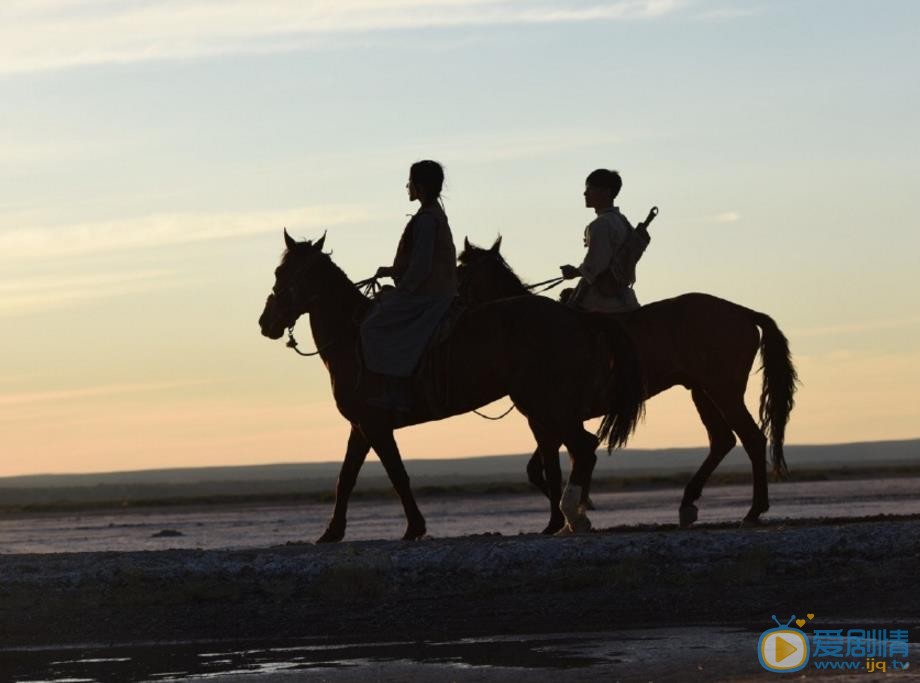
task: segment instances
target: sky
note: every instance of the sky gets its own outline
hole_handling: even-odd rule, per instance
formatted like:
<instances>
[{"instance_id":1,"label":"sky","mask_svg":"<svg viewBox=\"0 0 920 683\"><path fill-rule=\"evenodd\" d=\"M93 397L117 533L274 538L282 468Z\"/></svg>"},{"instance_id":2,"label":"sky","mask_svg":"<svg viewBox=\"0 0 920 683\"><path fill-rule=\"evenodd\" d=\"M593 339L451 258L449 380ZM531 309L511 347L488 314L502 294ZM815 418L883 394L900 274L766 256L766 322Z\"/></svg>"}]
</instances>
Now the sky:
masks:
<instances>
[{"instance_id":1,"label":"sky","mask_svg":"<svg viewBox=\"0 0 920 683\"><path fill-rule=\"evenodd\" d=\"M0 475L340 460L349 428L334 407L325 367L259 335L257 322L283 248L282 227L299 238L326 237L334 259L355 281L390 262L411 205L404 190L409 164L424 157L440 160L446 169L445 201L455 239L488 245L501 233L505 257L526 280L544 280L583 256L582 230L591 217L581 199L586 173L598 167L619 169L625 182L617 204L636 223L655 203L661 211L640 268L637 295L644 303L690 291L706 291L772 315L787 335L803 382L786 440L802 444L920 437L920 311L916 305L920 163L919 4L910 0L314 0L5 0L0 7ZM530 452L534 444L521 415L493 424L471 414L403 430L397 435L405 459ZM647 420L630 445L642 448L704 445L707 439L686 391L678 387L649 402ZM306 319L297 326L302 349L312 347ZM748 404L755 409L760 377L752 376Z\"/></svg>"}]
</instances>

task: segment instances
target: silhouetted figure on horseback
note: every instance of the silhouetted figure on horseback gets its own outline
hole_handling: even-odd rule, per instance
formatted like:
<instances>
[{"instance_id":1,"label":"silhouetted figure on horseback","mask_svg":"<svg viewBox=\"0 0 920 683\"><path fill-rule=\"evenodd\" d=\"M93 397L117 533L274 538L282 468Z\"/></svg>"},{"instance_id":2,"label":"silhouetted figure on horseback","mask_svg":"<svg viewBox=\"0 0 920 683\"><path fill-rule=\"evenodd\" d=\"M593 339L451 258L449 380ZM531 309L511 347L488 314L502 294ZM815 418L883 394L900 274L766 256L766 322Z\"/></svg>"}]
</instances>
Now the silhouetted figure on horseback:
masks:
<instances>
[{"instance_id":1,"label":"silhouetted figure on horseback","mask_svg":"<svg viewBox=\"0 0 920 683\"><path fill-rule=\"evenodd\" d=\"M435 161L425 160L414 163L410 169L407 191L411 201L419 201L421 206L406 226L400 239L392 265L379 267L375 277L392 277L396 288L384 290L378 298L376 305L361 324L361 338L364 360L368 371L383 376L383 380L369 376L374 392L368 400L374 405L406 412L410 410L412 392L411 379L428 344L458 294L456 252L446 214L440 200L444 177L442 166Z\"/></svg>"},{"instance_id":2,"label":"silhouetted figure on horseback","mask_svg":"<svg viewBox=\"0 0 920 683\"><path fill-rule=\"evenodd\" d=\"M774 475L782 479L787 471L783 450L786 425L794 405L797 377L787 340L771 316L704 293L689 293L640 307L633 291L636 265L649 243L647 228L658 212L654 207L646 220L634 229L613 204L623 183L616 172L599 169L586 178L585 205L595 210L597 217L585 230L587 252L581 266L561 266L563 278L582 278L566 302L579 310L587 328L595 327L600 319L616 320L622 326L637 348L645 399L678 385L688 389L709 438L710 452L686 486L678 515L681 526L688 526L697 520L697 501L708 478L739 439L752 462L753 502L743 521L747 525L759 524L760 516L769 509L766 463L769 440ZM500 254L501 238L489 249L466 243L460 258L460 286L462 299L472 305L531 294L536 285L525 286ZM531 481L551 499L560 477L558 444L538 438L538 447L526 470ZM763 375L759 411L759 425L743 402L749 376L759 351ZM587 406L585 417L597 416L603 404L599 395ZM601 360L596 371L603 372L607 367ZM602 420L599 435L603 438L606 424Z\"/></svg>"},{"instance_id":3,"label":"silhouetted figure on horseback","mask_svg":"<svg viewBox=\"0 0 920 683\"><path fill-rule=\"evenodd\" d=\"M567 482L576 493L590 484L598 438L583 428L585 403L603 402L602 438L609 448L624 445L641 417L643 406L643 379L632 340L618 324L587 328L582 322L583 314L542 297L516 297L472 307L442 325L458 289L455 250L446 217L438 202L444 173L436 162L426 161L411 166L409 196L423 205L405 230L392 266L378 270L378 275L394 277L396 288L370 300L324 250L325 240L297 241L284 231L285 250L258 322L263 336L278 340L287 332L295 349L292 330L301 316L308 316L316 353L328 369L335 406L352 427L338 481L332 517L319 542L337 541L345 536L348 501L365 458L373 447L402 502L407 521L405 539L421 538L428 530L416 503L393 431L400 428L464 413L507 396L528 421L536 442L569 449L574 463ZM562 507L561 473L547 487L551 516L545 532L587 530L590 522L576 506Z\"/></svg>"},{"instance_id":4,"label":"silhouetted figure on horseback","mask_svg":"<svg viewBox=\"0 0 920 683\"><path fill-rule=\"evenodd\" d=\"M607 313L628 313L640 307L632 287L636 281L635 267L650 240L646 227L658 210L654 208L647 221L634 228L614 203L622 187L622 179L617 171L598 169L588 175L584 192L585 206L594 210L597 216L584 230L584 242L587 252L580 266L564 265L559 268L566 279L581 278L575 290L562 297L568 304L589 311Z\"/></svg>"}]
</instances>

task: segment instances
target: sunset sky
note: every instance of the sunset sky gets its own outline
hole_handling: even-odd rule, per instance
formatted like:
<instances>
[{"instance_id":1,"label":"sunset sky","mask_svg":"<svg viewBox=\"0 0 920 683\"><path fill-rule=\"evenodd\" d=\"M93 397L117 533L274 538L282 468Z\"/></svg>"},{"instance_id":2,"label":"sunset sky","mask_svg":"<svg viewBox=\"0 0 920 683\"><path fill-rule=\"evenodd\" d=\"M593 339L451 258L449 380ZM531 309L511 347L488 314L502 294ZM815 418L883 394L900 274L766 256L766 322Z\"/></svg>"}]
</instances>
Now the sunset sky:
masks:
<instances>
[{"instance_id":1,"label":"sunset sky","mask_svg":"<svg viewBox=\"0 0 920 683\"><path fill-rule=\"evenodd\" d=\"M662 211L639 271L638 296L643 303L689 291L709 292L771 314L788 335L803 383L787 434L791 444L920 437L920 314L918 292L920 144L920 4L911 0L625 0L608 2L561 0L3 0L0 17L0 475L341 459L349 425L336 413L324 367L262 337L256 324L282 250L282 226L299 238L326 237L335 261L355 280L390 262L411 205L403 190L411 161L434 157L447 169L445 201L456 241L489 244L501 232L505 257L526 279L542 281L583 256L583 177L597 166L620 169L625 183L618 205L636 222L656 203ZM405 458L528 452L534 445L523 419L517 413L496 424L470 415L401 431L398 437ZM703 445L706 437L685 390L677 389L652 401L634 447ZM306 319L298 327L302 347L313 347Z\"/></svg>"}]
</instances>

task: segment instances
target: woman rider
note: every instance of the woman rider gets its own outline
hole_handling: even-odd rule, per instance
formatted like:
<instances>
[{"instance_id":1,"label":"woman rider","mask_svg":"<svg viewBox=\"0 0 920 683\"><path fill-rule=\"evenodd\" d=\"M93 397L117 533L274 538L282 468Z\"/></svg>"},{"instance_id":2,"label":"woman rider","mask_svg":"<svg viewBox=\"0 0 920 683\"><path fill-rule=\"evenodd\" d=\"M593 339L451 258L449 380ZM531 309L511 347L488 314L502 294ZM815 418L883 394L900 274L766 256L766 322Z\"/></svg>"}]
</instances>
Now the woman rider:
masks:
<instances>
[{"instance_id":1,"label":"woman rider","mask_svg":"<svg viewBox=\"0 0 920 683\"><path fill-rule=\"evenodd\" d=\"M444 177L442 165L430 159L411 164L407 186L409 200L420 202L420 208L410 220L402 233L392 265L378 268L376 277L392 277L396 289L385 292L361 325L361 337L364 360L368 370L385 376L385 391L368 399L372 404L407 412L411 407L411 378L428 343L457 295L456 252L446 214L440 200Z\"/></svg>"}]
</instances>

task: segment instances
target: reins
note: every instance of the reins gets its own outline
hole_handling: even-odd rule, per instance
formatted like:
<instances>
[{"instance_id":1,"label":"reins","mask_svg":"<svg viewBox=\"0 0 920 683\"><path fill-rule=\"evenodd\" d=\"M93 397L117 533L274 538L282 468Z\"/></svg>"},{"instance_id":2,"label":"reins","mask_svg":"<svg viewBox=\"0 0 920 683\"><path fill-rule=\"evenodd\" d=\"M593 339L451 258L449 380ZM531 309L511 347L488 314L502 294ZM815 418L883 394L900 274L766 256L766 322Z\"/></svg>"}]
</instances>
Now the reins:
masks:
<instances>
[{"instance_id":1,"label":"reins","mask_svg":"<svg viewBox=\"0 0 920 683\"><path fill-rule=\"evenodd\" d=\"M298 354L305 357L310 357L318 355L332 347L338 341L335 340L313 352L302 352L297 348L298 344L293 335L293 326L288 328L288 340L286 344L287 347L293 349Z\"/></svg>"},{"instance_id":2,"label":"reins","mask_svg":"<svg viewBox=\"0 0 920 683\"><path fill-rule=\"evenodd\" d=\"M356 282L355 285L366 297L371 297L380 291L381 287L376 276L372 276L372 277Z\"/></svg>"},{"instance_id":3,"label":"reins","mask_svg":"<svg viewBox=\"0 0 920 683\"><path fill-rule=\"evenodd\" d=\"M500 420L507 416L515 407L513 403L505 412L498 416L491 416L481 413L477 410L474 409L472 412L481 417L485 419L495 421Z\"/></svg>"},{"instance_id":4,"label":"reins","mask_svg":"<svg viewBox=\"0 0 920 683\"><path fill-rule=\"evenodd\" d=\"M565 281L565 277L560 276L560 277L553 278L529 285L525 285L525 289L532 290L532 294L538 294L554 288ZM544 287L541 289L537 288Z\"/></svg>"},{"instance_id":5,"label":"reins","mask_svg":"<svg viewBox=\"0 0 920 683\"><path fill-rule=\"evenodd\" d=\"M337 343L338 340L334 340L313 352L303 352L298 349L298 343L293 335L293 324L288 330L288 339L286 346L292 349L301 356L306 357L313 357L318 355L327 350ZM354 283L366 297L371 297L378 292L381 288L375 276Z\"/></svg>"}]
</instances>

